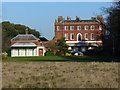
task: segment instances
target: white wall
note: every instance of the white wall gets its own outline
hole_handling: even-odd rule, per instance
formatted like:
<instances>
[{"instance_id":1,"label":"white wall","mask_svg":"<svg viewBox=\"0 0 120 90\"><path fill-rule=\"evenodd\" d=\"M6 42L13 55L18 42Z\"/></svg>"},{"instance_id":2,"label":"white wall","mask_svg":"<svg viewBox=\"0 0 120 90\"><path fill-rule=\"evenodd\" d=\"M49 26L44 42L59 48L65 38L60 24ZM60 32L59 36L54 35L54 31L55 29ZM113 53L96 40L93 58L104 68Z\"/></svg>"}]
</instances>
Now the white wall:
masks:
<instances>
[{"instance_id":1,"label":"white wall","mask_svg":"<svg viewBox=\"0 0 120 90\"><path fill-rule=\"evenodd\" d=\"M19 56L37 56L37 48L33 49L11 49L11 55L12 57Z\"/></svg>"},{"instance_id":2,"label":"white wall","mask_svg":"<svg viewBox=\"0 0 120 90\"><path fill-rule=\"evenodd\" d=\"M45 51L45 47L43 46L38 46L37 48L31 49L16 49L18 48L14 49L11 49L11 57L22 56L39 56L39 49L43 49L43 55L44 57L44 53L47 51Z\"/></svg>"}]
</instances>

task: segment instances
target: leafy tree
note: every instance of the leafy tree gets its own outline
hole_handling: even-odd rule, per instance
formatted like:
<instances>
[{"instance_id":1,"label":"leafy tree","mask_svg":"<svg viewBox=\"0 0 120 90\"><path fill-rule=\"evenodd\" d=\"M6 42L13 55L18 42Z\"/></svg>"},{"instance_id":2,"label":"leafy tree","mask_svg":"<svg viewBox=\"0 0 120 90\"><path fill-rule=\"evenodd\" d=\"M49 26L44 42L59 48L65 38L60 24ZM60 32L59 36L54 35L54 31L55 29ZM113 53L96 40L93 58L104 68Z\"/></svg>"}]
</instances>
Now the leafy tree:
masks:
<instances>
[{"instance_id":1,"label":"leafy tree","mask_svg":"<svg viewBox=\"0 0 120 90\"><path fill-rule=\"evenodd\" d=\"M32 34L36 36L37 37L41 36L40 35L40 33L34 29L30 29L30 28L24 25L18 24L14 24L9 22L9 21L6 21L2 22L2 52L6 52L10 51L10 44L11 46L10 40L18 34L25 34L26 27L27 28L28 28L30 34Z\"/></svg>"},{"instance_id":2,"label":"leafy tree","mask_svg":"<svg viewBox=\"0 0 120 90\"><path fill-rule=\"evenodd\" d=\"M104 42L105 50L110 51L112 51L110 52L114 55L118 55L119 57L120 53L119 54L120 50L120 42L119 44L120 38L120 1L118 2L114 2L113 6L112 6L109 8L107 8L103 11L106 11L104 12L108 14L106 26L106 29L111 33L106 37L108 38L105 38Z\"/></svg>"},{"instance_id":3,"label":"leafy tree","mask_svg":"<svg viewBox=\"0 0 120 90\"><path fill-rule=\"evenodd\" d=\"M60 51L64 56L67 51L68 53L68 47L69 47L66 43L66 42L65 38L60 38L62 39L57 40L57 44L56 44L58 47Z\"/></svg>"}]
</instances>

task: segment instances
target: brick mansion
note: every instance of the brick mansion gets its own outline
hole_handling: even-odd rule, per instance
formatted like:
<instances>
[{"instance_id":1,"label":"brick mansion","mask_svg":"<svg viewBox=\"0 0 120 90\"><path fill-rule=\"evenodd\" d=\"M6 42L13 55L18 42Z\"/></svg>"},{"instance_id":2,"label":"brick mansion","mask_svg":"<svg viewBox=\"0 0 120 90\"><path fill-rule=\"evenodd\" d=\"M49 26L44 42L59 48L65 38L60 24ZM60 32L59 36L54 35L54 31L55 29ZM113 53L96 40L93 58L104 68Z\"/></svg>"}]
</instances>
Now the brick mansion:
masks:
<instances>
[{"instance_id":1,"label":"brick mansion","mask_svg":"<svg viewBox=\"0 0 120 90\"><path fill-rule=\"evenodd\" d=\"M67 19L65 19L61 16L58 17L58 20L55 21L55 39L59 39L63 37L65 38L66 42L70 47L68 48L70 48L74 51L80 51L84 52L88 49L95 47L102 46L102 36L104 35L105 31L104 20L102 16L94 17L90 18L92 19L86 20L81 20L77 15L75 20L71 20L70 16L69 18L68 16Z\"/></svg>"},{"instance_id":2,"label":"brick mansion","mask_svg":"<svg viewBox=\"0 0 120 90\"><path fill-rule=\"evenodd\" d=\"M75 20L73 20L69 17L66 18L66 19L61 16L58 16L58 19L55 20L54 25L55 36L54 40L51 40L55 43L58 39L65 38L66 44L70 45L69 46L68 50L69 49L73 51L85 52L86 50L93 49L95 47L103 46L102 45L102 37L105 33L105 29L104 20L102 16L92 17L91 19L85 20L80 19L77 15ZM33 34L29 34L27 30L26 34L19 34L15 37L11 39L11 55L12 57L19 56L44 56L46 51L49 49L42 43L42 42L51 43L50 41L43 41L39 38L35 37Z\"/></svg>"}]
</instances>

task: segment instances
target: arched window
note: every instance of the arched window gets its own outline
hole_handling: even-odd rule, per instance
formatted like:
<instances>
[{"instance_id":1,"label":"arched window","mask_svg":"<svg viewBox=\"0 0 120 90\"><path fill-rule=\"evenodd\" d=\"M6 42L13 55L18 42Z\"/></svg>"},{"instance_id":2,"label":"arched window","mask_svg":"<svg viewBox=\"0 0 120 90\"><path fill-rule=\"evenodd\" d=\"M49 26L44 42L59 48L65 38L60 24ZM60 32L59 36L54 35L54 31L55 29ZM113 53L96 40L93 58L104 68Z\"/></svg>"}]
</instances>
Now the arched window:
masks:
<instances>
[{"instance_id":1,"label":"arched window","mask_svg":"<svg viewBox=\"0 0 120 90\"><path fill-rule=\"evenodd\" d=\"M81 41L82 40L82 36L79 32L79 34L77 34L77 41Z\"/></svg>"},{"instance_id":2,"label":"arched window","mask_svg":"<svg viewBox=\"0 0 120 90\"><path fill-rule=\"evenodd\" d=\"M70 36L70 40L74 40L74 33L71 33Z\"/></svg>"}]
</instances>

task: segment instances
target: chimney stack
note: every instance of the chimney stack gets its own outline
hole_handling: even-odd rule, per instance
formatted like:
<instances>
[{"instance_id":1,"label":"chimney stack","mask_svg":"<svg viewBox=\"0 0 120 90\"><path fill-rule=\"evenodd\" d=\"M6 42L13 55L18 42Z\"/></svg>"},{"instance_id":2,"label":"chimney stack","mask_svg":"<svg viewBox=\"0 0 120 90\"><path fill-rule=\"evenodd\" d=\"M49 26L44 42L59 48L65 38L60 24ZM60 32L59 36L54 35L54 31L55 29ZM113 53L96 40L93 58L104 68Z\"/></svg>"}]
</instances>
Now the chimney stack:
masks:
<instances>
[{"instance_id":1,"label":"chimney stack","mask_svg":"<svg viewBox=\"0 0 120 90\"><path fill-rule=\"evenodd\" d=\"M28 28L26 28L25 33L26 34L28 34Z\"/></svg>"},{"instance_id":2,"label":"chimney stack","mask_svg":"<svg viewBox=\"0 0 120 90\"><path fill-rule=\"evenodd\" d=\"M67 20L71 20L71 18L67 16Z\"/></svg>"},{"instance_id":3,"label":"chimney stack","mask_svg":"<svg viewBox=\"0 0 120 90\"><path fill-rule=\"evenodd\" d=\"M103 19L102 15L98 15L100 16L97 16L97 18L103 25L104 23L104 17Z\"/></svg>"},{"instance_id":4,"label":"chimney stack","mask_svg":"<svg viewBox=\"0 0 120 90\"><path fill-rule=\"evenodd\" d=\"M76 15L76 20L79 21L79 17L77 16Z\"/></svg>"},{"instance_id":5,"label":"chimney stack","mask_svg":"<svg viewBox=\"0 0 120 90\"><path fill-rule=\"evenodd\" d=\"M92 20L96 20L96 17L91 17Z\"/></svg>"},{"instance_id":6,"label":"chimney stack","mask_svg":"<svg viewBox=\"0 0 120 90\"><path fill-rule=\"evenodd\" d=\"M59 22L64 19L63 18L62 16L58 16L58 22Z\"/></svg>"}]
</instances>

